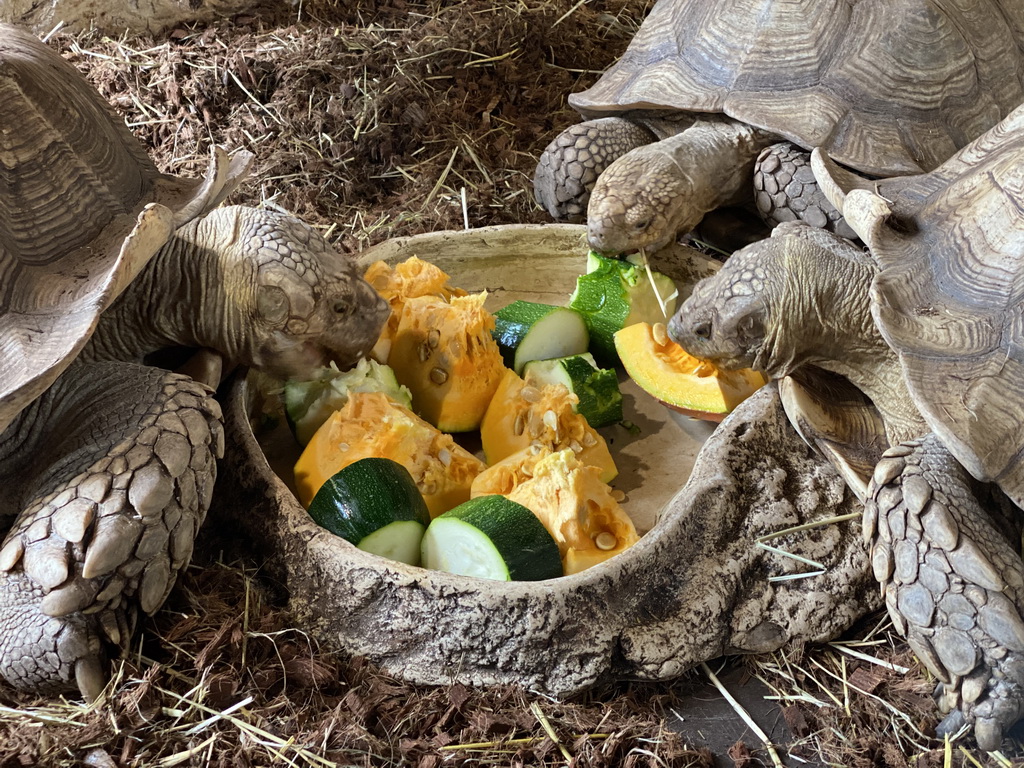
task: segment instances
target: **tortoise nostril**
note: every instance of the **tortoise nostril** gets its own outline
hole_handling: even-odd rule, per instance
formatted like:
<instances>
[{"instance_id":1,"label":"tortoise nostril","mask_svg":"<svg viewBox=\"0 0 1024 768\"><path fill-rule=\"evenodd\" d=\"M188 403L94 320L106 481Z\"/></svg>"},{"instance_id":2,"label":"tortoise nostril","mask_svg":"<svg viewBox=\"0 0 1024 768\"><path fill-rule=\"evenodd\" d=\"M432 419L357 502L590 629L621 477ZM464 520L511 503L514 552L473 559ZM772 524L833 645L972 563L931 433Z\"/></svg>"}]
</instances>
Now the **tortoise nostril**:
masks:
<instances>
[{"instance_id":1,"label":"tortoise nostril","mask_svg":"<svg viewBox=\"0 0 1024 768\"><path fill-rule=\"evenodd\" d=\"M692 329L692 333L697 337L706 340L710 338L712 329L711 321L702 321L695 324Z\"/></svg>"}]
</instances>

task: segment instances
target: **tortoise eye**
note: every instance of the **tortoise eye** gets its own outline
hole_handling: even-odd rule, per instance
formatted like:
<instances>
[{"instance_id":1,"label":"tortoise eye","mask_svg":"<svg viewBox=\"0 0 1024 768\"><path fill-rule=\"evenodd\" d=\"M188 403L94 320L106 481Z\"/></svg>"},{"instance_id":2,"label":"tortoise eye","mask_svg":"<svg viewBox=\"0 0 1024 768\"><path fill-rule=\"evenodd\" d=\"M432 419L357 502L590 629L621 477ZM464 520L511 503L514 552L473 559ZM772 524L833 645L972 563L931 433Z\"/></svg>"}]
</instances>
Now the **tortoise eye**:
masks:
<instances>
[{"instance_id":1,"label":"tortoise eye","mask_svg":"<svg viewBox=\"0 0 1024 768\"><path fill-rule=\"evenodd\" d=\"M696 337L707 340L711 337L712 326L710 321L701 321L693 326L692 332Z\"/></svg>"},{"instance_id":2,"label":"tortoise eye","mask_svg":"<svg viewBox=\"0 0 1024 768\"><path fill-rule=\"evenodd\" d=\"M651 223L651 219L647 218L634 223L634 230L641 231L647 229Z\"/></svg>"},{"instance_id":3,"label":"tortoise eye","mask_svg":"<svg viewBox=\"0 0 1024 768\"><path fill-rule=\"evenodd\" d=\"M334 302L333 307L334 314L342 315L346 315L350 313L352 308L349 302L339 300Z\"/></svg>"}]
</instances>

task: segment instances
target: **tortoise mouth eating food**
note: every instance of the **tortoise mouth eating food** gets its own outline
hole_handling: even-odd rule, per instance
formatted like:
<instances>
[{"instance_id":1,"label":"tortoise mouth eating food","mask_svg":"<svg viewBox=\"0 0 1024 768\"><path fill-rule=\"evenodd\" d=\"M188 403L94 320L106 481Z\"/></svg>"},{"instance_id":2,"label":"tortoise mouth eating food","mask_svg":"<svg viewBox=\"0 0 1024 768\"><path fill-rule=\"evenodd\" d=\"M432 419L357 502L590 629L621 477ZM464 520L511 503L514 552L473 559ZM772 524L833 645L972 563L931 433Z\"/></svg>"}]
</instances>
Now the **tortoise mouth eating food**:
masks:
<instances>
[{"instance_id":1,"label":"tortoise mouth eating food","mask_svg":"<svg viewBox=\"0 0 1024 768\"><path fill-rule=\"evenodd\" d=\"M1021 281L1024 240L1023 109L1019 109L931 173L912 177L892 201L864 188L845 191L838 182L851 180L818 150L813 159L819 180L871 251L867 254L834 236L796 223L778 227L771 238L736 253L716 276L698 285L669 325L670 334L692 352L712 360L734 358L736 348L775 376L793 375L780 384L789 417L799 432L832 460L865 503L864 534L890 615L919 658L939 681L939 707L952 713L941 729L953 733L966 718L983 750L998 749L1004 732L1024 714L1024 567L1019 550L1019 510L1024 502L1024 435L1020 428L1024 294ZM835 407L821 371L844 377L867 397Z\"/></svg>"},{"instance_id":2,"label":"tortoise mouth eating food","mask_svg":"<svg viewBox=\"0 0 1024 768\"><path fill-rule=\"evenodd\" d=\"M0 548L0 676L17 687L46 692L77 686L88 699L97 696L106 681L104 662L109 649L128 646L138 612L157 611L191 556L194 538L211 503L218 459L224 450L220 407L211 395L222 368L245 364L283 375L303 375L330 356L348 366L370 349L388 313L385 303L361 278L351 260L335 252L315 231L292 217L255 208L216 208L246 174L251 158L215 150L206 179L192 182L161 174L121 120L73 67L28 32L6 25L0 27L0 259L4 295L0 310L0 475L4 490L0 515L11 523ZM146 357L169 346L205 350L206 378L201 381L141 364Z\"/></svg>"},{"instance_id":3,"label":"tortoise mouth eating food","mask_svg":"<svg viewBox=\"0 0 1024 768\"><path fill-rule=\"evenodd\" d=\"M760 0L658 0L620 60L591 89L569 96L569 103L587 120L558 135L540 157L535 176L536 199L555 219L576 221L586 216L590 245L606 253L657 248L694 228L706 213L722 206L755 203L768 224L797 219L853 237L854 233L816 187L805 150L823 146L839 163L878 178L927 172L1024 102L1020 44L1024 22L1018 2L983 0L968 7L928 0L815 0L811 2L764 2Z\"/></svg>"}]
</instances>

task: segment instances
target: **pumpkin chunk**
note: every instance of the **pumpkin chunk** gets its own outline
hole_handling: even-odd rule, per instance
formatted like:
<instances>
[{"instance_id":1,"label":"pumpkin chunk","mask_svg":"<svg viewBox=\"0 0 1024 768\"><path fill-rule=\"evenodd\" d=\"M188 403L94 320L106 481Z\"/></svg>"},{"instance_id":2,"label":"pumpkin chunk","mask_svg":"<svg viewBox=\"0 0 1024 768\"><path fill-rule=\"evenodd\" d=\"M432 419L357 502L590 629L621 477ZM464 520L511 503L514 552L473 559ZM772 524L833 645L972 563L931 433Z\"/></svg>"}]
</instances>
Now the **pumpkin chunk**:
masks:
<instances>
[{"instance_id":1,"label":"pumpkin chunk","mask_svg":"<svg viewBox=\"0 0 1024 768\"><path fill-rule=\"evenodd\" d=\"M660 324L637 323L615 333L615 344L626 371L637 385L669 407L694 417L718 421L766 382L762 373L747 369L726 371L690 355L667 336L665 326Z\"/></svg>"},{"instance_id":2,"label":"pumpkin chunk","mask_svg":"<svg viewBox=\"0 0 1024 768\"><path fill-rule=\"evenodd\" d=\"M608 482L616 476L617 470L603 437L590 427L585 418L572 410L578 399L565 386L554 384L536 387L527 384L513 371L507 369L481 423L481 441L488 463L493 464L534 444L556 451L570 448L583 464L599 467L602 481Z\"/></svg>"},{"instance_id":3,"label":"pumpkin chunk","mask_svg":"<svg viewBox=\"0 0 1024 768\"><path fill-rule=\"evenodd\" d=\"M368 267L364 275L365 280L387 301L391 309L391 314L371 354L374 359L382 363L388 363L392 341L398 328L404 304L408 299L424 296L436 296L446 299L466 295L465 291L449 285L450 276L435 265L413 256L393 267L382 261L375 262Z\"/></svg>"},{"instance_id":4,"label":"pumpkin chunk","mask_svg":"<svg viewBox=\"0 0 1024 768\"><path fill-rule=\"evenodd\" d=\"M483 306L487 293L445 299L431 296L412 298L405 302L392 345L390 364L398 381L411 391L414 411L445 432L461 432L477 429L505 371L501 353L491 334L495 324L494 317Z\"/></svg>"},{"instance_id":5,"label":"pumpkin chunk","mask_svg":"<svg viewBox=\"0 0 1024 768\"><path fill-rule=\"evenodd\" d=\"M564 573L571 574L604 561L636 543L639 537L632 521L612 495L612 489L600 479L601 470L596 467L584 466L571 449L545 454L533 461L529 476L505 495L531 510L538 517L555 539L562 557Z\"/></svg>"},{"instance_id":6,"label":"pumpkin chunk","mask_svg":"<svg viewBox=\"0 0 1024 768\"><path fill-rule=\"evenodd\" d=\"M481 461L457 444L450 435L444 434L386 395L378 392L351 393L345 406L333 414L315 434L295 465L295 481L299 499L307 508L321 486L339 470L363 458L374 457L391 459L408 468L433 518L469 499L472 480L486 467Z\"/></svg>"}]
</instances>

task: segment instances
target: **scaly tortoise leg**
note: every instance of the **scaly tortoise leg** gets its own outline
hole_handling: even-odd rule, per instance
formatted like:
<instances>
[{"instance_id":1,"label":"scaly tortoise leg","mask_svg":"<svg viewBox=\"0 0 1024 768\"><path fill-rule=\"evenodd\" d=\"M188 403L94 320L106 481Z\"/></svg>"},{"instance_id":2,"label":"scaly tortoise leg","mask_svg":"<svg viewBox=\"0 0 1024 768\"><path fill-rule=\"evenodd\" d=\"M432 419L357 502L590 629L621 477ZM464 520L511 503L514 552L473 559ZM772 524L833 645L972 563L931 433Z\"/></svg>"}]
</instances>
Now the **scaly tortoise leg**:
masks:
<instances>
[{"instance_id":1,"label":"scaly tortoise leg","mask_svg":"<svg viewBox=\"0 0 1024 768\"><path fill-rule=\"evenodd\" d=\"M616 159L631 150L658 140L654 132L640 124L618 117L591 120L571 126L558 135L548 146L539 159L534 178L534 187L536 200L555 219L561 221L582 222L586 215L590 194L599 175Z\"/></svg>"},{"instance_id":2,"label":"scaly tortoise leg","mask_svg":"<svg viewBox=\"0 0 1024 768\"><path fill-rule=\"evenodd\" d=\"M0 675L16 687L42 692L78 687L87 699L95 698L106 683L104 644L126 647L139 609L150 615L162 605L177 576L190 560L194 539L209 506L216 473L216 460L224 451L220 409L207 388L181 375L129 363L88 363L73 366L0 437L0 451L5 488L20 488L21 511L0 549Z\"/></svg>"},{"instance_id":3,"label":"scaly tortoise leg","mask_svg":"<svg viewBox=\"0 0 1024 768\"><path fill-rule=\"evenodd\" d=\"M829 230L847 239L856 240L858 236L846 222L842 215L827 199L815 180L810 163L810 154L788 142L781 142L767 147L762 150L755 164L754 181L754 194L756 207L763 220L772 227L785 221L801 220L815 227Z\"/></svg>"},{"instance_id":4,"label":"scaly tortoise leg","mask_svg":"<svg viewBox=\"0 0 1024 768\"><path fill-rule=\"evenodd\" d=\"M1004 732L1024 714L1024 562L992 520L992 516L979 505L973 486L978 485L933 435L890 448L877 465L865 505L864 533L872 548L872 562L876 578L881 582L889 614L923 664L940 680L940 707L945 710L960 709L967 722L973 723L978 746L987 751L998 749Z\"/></svg>"}]
</instances>

